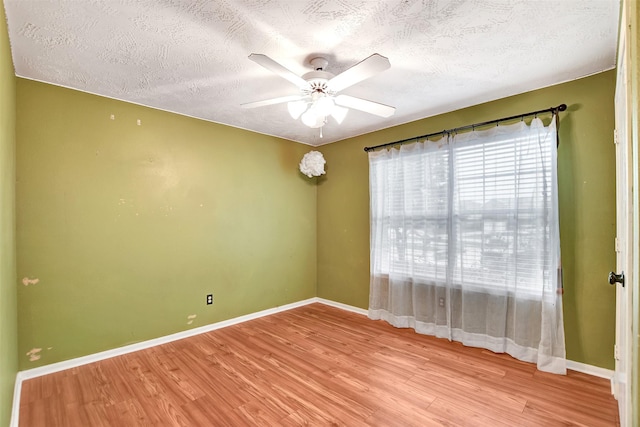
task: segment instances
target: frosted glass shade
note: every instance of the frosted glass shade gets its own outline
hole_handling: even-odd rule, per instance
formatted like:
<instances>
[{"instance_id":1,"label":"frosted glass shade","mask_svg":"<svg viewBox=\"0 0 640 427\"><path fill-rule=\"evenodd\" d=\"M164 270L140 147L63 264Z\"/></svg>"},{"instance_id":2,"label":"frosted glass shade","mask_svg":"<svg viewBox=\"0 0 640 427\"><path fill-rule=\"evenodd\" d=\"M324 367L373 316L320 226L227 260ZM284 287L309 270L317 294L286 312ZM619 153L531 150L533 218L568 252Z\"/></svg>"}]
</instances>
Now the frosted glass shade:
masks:
<instances>
[{"instance_id":1,"label":"frosted glass shade","mask_svg":"<svg viewBox=\"0 0 640 427\"><path fill-rule=\"evenodd\" d=\"M335 105L332 97L324 96L315 101L314 104L318 116L326 117L326 116L330 115Z\"/></svg>"},{"instance_id":2,"label":"frosted glass shade","mask_svg":"<svg viewBox=\"0 0 640 427\"><path fill-rule=\"evenodd\" d=\"M331 112L331 116L335 119L338 124L341 124L345 118L349 110L347 108L334 105L334 106Z\"/></svg>"},{"instance_id":3,"label":"frosted glass shade","mask_svg":"<svg viewBox=\"0 0 640 427\"><path fill-rule=\"evenodd\" d=\"M314 105L305 112L301 117L302 122L307 126L311 128L318 128L323 126L325 121L325 117L318 114L318 113Z\"/></svg>"},{"instance_id":4,"label":"frosted glass shade","mask_svg":"<svg viewBox=\"0 0 640 427\"><path fill-rule=\"evenodd\" d=\"M292 101L287 104L288 109L289 113L294 120L296 120L300 117L302 113L304 113L307 108L307 104L306 102L302 100L297 100L299 101Z\"/></svg>"}]
</instances>

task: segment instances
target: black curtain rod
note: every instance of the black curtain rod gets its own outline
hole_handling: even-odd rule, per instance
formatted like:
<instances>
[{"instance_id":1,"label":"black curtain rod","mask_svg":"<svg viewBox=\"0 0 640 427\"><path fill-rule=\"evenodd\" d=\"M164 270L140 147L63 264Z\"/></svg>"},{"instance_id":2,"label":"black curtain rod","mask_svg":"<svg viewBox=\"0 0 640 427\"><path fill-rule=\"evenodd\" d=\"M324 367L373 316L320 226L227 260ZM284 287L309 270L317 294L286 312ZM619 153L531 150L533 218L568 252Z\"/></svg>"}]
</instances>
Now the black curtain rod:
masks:
<instances>
[{"instance_id":1,"label":"black curtain rod","mask_svg":"<svg viewBox=\"0 0 640 427\"><path fill-rule=\"evenodd\" d=\"M556 114L560 111L564 111L568 108L566 104L560 104L559 106L517 115L469 125L441 131L419 136L369 147L365 147L363 151L368 152L376 149L395 145L405 143L405 142L417 140L441 134L448 134L478 127L480 127L491 124L496 124L503 121L506 121L549 112Z\"/></svg>"}]
</instances>

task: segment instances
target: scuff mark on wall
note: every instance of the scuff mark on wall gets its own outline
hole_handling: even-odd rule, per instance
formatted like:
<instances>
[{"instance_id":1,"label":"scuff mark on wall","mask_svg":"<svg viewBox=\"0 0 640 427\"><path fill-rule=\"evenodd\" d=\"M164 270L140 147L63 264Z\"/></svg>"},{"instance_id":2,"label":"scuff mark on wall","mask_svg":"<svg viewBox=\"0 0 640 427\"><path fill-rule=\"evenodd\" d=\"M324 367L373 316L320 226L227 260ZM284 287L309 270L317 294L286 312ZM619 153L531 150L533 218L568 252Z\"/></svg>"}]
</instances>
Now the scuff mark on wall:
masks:
<instances>
[{"instance_id":1,"label":"scuff mark on wall","mask_svg":"<svg viewBox=\"0 0 640 427\"><path fill-rule=\"evenodd\" d=\"M40 348L34 348L25 354L29 357L29 361L36 361L40 359L41 357L40 353L42 349Z\"/></svg>"},{"instance_id":2,"label":"scuff mark on wall","mask_svg":"<svg viewBox=\"0 0 640 427\"><path fill-rule=\"evenodd\" d=\"M22 280L22 284L25 286L38 284L39 283L39 279L38 278L30 279L28 277L24 277Z\"/></svg>"},{"instance_id":3,"label":"scuff mark on wall","mask_svg":"<svg viewBox=\"0 0 640 427\"><path fill-rule=\"evenodd\" d=\"M194 320L197 316L196 314L192 314L192 315L187 316L188 321L187 323L188 325L192 324Z\"/></svg>"}]
</instances>

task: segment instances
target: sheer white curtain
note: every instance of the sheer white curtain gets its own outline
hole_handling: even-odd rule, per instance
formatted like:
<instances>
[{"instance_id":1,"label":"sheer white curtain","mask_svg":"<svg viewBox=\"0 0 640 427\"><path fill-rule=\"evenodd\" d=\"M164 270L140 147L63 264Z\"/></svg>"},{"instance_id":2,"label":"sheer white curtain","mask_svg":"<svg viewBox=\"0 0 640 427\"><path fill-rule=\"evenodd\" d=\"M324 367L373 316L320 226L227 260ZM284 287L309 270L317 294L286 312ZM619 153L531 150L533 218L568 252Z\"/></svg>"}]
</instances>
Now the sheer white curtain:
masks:
<instances>
[{"instance_id":1,"label":"sheer white curtain","mask_svg":"<svg viewBox=\"0 0 640 427\"><path fill-rule=\"evenodd\" d=\"M528 125L524 122L445 137L437 141L426 141L387 150L370 152L371 272L369 318L383 319L398 327L412 327L418 332L462 342L466 345L486 348L496 352L505 352L519 359L536 363L540 370L566 374L562 304L557 189L556 116L546 128L538 117Z\"/></svg>"}]
</instances>

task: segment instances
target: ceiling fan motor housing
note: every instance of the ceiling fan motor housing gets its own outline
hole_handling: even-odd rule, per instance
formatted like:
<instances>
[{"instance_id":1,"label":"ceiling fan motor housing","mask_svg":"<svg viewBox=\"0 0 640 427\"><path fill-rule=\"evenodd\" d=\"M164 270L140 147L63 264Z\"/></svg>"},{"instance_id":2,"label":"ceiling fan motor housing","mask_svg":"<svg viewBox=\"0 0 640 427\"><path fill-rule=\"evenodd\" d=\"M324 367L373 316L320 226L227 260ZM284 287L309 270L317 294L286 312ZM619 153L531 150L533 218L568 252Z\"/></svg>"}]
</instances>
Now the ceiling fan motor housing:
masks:
<instances>
[{"instance_id":1,"label":"ceiling fan motor housing","mask_svg":"<svg viewBox=\"0 0 640 427\"><path fill-rule=\"evenodd\" d=\"M333 94L328 85L328 81L335 75L324 71L312 71L303 75L302 77L309 85L309 94L312 94L318 92L326 94Z\"/></svg>"},{"instance_id":2,"label":"ceiling fan motor housing","mask_svg":"<svg viewBox=\"0 0 640 427\"><path fill-rule=\"evenodd\" d=\"M313 58L310 60L310 64L315 71L324 71L328 64L328 60L322 57L315 57L317 58Z\"/></svg>"}]
</instances>

